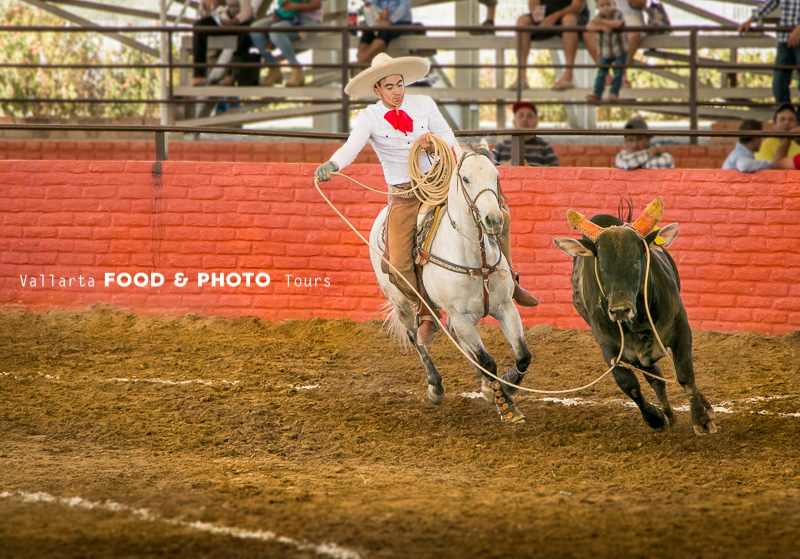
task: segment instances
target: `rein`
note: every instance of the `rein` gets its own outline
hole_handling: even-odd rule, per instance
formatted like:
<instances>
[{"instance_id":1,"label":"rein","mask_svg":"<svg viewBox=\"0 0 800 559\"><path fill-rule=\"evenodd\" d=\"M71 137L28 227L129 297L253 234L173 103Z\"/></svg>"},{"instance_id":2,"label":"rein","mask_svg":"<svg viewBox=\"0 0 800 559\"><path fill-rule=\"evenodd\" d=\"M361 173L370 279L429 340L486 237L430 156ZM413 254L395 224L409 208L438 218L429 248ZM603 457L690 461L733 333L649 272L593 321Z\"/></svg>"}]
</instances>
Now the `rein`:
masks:
<instances>
[{"instance_id":1,"label":"rein","mask_svg":"<svg viewBox=\"0 0 800 559\"><path fill-rule=\"evenodd\" d=\"M648 287L651 261L650 250L646 240L642 236L646 257L646 265L644 283L644 293L643 293L645 308L648 321L660 348L668 358L674 367L674 362L669 352L665 347L655 326L650 311L648 299ZM620 332L621 345L619 354L617 358L611 361L612 368L616 366L627 368L632 371L637 371L647 376L669 382L677 382L677 372L675 379L666 379L650 373L636 367L631 364L622 362L621 359L623 354L625 341L622 325L622 321L616 321ZM598 263L597 256L594 259L594 270L597 283L603 297L605 298L605 293L602 286L597 269Z\"/></svg>"}]
</instances>

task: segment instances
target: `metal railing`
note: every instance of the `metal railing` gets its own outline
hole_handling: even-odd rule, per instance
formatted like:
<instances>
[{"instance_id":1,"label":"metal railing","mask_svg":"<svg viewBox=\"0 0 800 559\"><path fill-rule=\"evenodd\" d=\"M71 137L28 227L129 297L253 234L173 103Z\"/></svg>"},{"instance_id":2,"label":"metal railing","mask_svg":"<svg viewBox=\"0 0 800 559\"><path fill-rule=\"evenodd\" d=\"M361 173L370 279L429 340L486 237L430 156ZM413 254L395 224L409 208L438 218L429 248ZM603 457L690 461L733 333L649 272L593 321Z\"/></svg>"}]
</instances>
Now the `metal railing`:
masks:
<instances>
[{"instance_id":1,"label":"metal railing","mask_svg":"<svg viewBox=\"0 0 800 559\"><path fill-rule=\"evenodd\" d=\"M175 73L182 68L210 68L218 65L175 62L175 34L206 32L219 35L254 32L252 27L230 27L222 29L215 27L22 27L0 27L0 37L5 33L139 33L166 34L166 56L162 56L163 62L152 64L60 64L45 63L29 64L0 62L0 68L40 70L65 68L74 69L166 69L166 78L160 99L101 99L3 98L1 102L73 103L77 104L112 103L157 104L163 107L174 107L201 102L216 102L219 97L194 94L191 98L176 95ZM784 69L798 70L796 66L777 67L769 64L741 64L728 62L716 64L699 60L699 38L702 33L712 36L736 32L736 27L683 26L660 30L675 33L687 33L688 46L680 50L689 50L687 63L639 66L635 69L664 69L688 71L688 100L656 100L650 101L619 99L612 107L688 107L689 131L668 131L669 136L687 136L693 144L699 136L738 136L738 133L698 132L699 107L737 107L754 108L775 107L773 102L759 102L748 99L701 99L698 92L699 72L704 69L712 69L727 73ZM420 33L420 25L377 27L325 26L286 28L258 28L259 31L279 32L339 33L341 38L339 62L304 65L313 69L338 70L340 86L329 88L338 92L338 99L314 100L302 95L282 101L306 104L340 102L340 131L344 133L349 131L350 109L367 103L351 99L343 93L343 84L347 83L352 72L366 66L351 63L349 57L351 33L368 29ZM239 129L163 126L156 129L147 126L33 125L15 125L1 124L0 129L55 130L71 130L155 132L165 149L157 156L166 158L166 142L163 134L170 132L231 134L315 138L323 138L318 134L246 131ZM518 74L530 68L564 69L567 65L549 64L528 65L518 60L513 64L467 64L433 65L439 69L483 69L500 70L515 69ZM535 31L574 32L586 31L583 27L558 27L548 28L534 26L530 27L495 27L496 32L514 32L518 49L522 33ZM441 104L500 105L523 99L522 80L518 79L515 100L506 101L486 100L442 99ZM616 131L538 129L538 135L618 135ZM423 28L425 32L454 33L487 30L481 26L430 26ZM596 105L583 100L536 99L537 104ZM233 62L225 65L229 68L262 68L262 63ZM523 136L523 132L497 129L492 135ZM249 105L265 105L271 101L256 98L240 101ZM460 131L459 136L483 136L489 131ZM627 27L626 31L659 31L649 27ZM237 87L236 91L245 98L248 93L246 87ZM576 64L571 68L596 68L596 65ZM342 134L327 134L324 139L341 139ZM787 31L791 29L772 27L762 31ZM736 48L737 38L730 35L731 48ZM657 130L649 130L649 135L660 135Z\"/></svg>"}]
</instances>

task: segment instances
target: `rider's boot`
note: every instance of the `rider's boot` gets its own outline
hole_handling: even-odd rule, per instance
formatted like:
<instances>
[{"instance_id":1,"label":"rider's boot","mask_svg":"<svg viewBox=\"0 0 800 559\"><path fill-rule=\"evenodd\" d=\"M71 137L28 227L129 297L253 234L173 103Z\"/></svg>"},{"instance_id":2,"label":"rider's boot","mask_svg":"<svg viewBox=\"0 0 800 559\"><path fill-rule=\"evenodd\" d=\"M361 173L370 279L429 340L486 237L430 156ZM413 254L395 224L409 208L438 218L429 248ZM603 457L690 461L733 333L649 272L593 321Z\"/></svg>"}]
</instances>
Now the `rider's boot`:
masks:
<instances>
[{"instance_id":1,"label":"rider's boot","mask_svg":"<svg viewBox=\"0 0 800 559\"><path fill-rule=\"evenodd\" d=\"M420 302L420 306L417 316L418 328L416 334L416 342L420 345L427 345L433 342L436 328L435 319L424 303Z\"/></svg>"},{"instance_id":2,"label":"rider's boot","mask_svg":"<svg viewBox=\"0 0 800 559\"><path fill-rule=\"evenodd\" d=\"M500 245L501 251L506 258L508 265L515 283L513 295L513 299L518 305L526 307L532 307L537 306L540 302L537 298L519 285L519 275L512 267L510 244L510 217L505 220L503 231L500 237ZM504 212L504 218L508 214Z\"/></svg>"},{"instance_id":3,"label":"rider's boot","mask_svg":"<svg viewBox=\"0 0 800 559\"><path fill-rule=\"evenodd\" d=\"M513 299L518 305L526 307L536 307L541 302L533 295L519 285L519 274L510 268L515 284L514 288Z\"/></svg>"}]
</instances>

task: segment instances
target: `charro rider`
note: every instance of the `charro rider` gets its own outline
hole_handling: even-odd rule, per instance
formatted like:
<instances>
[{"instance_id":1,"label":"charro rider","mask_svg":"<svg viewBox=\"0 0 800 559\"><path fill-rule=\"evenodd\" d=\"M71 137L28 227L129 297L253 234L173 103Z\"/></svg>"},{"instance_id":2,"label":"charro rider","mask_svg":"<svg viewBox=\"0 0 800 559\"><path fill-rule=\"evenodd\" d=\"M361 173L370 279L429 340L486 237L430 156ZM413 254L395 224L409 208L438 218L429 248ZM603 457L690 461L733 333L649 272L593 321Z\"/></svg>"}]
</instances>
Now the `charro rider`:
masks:
<instances>
[{"instance_id":1,"label":"charro rider","mask_svg":"<svg viewBox=\"0 0 800 559\"><path fill-rule=\"evenodd\" d=\"M387 249L389 261L416 290L421 293L421 283L415 270L413 253L415 226L421 203L411 190L411 180L408 169L408 157L416 140L425 151L433 152L435 148L430 138L431 133L440 138L451 148L456 144L454 135L431 98L421 95L405 95L405 87L425 77L429 70L429 63L421 57L394 58L382 53L374 58L370 67L351 79L345 88L347 95L375 95L380 101L360 111L347 141L329 160L318 167L315 173L319 182L331 180L334 172L342 170L350 164L369 140L380 160L389 192L389 211L387 219ZM390 272L390 281L402 291L413 307L419 308L418 319L417 344L426 345L433 341L435 329L434 319L414 291L401 279L395 278ZM504 226L500 248L510 264L510 218L504 210ZM513 299L522 306L535 306L540 302L516 283ZM427 157L420 157L420 169L426 173L432 166Z\"/></svg>"}]
</instances>

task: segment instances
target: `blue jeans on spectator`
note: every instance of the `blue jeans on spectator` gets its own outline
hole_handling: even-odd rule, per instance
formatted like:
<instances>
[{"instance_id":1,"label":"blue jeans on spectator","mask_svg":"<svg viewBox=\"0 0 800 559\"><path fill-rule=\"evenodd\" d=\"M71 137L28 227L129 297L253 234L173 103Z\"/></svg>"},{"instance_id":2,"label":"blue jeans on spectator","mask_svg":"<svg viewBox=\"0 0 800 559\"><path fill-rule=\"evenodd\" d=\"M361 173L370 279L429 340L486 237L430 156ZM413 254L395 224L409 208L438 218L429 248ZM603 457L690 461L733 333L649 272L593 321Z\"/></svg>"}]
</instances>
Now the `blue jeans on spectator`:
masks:
<instances>
[{"instance_id":1,"label":"blue jeans on spectator","mask_svg":"<svg viewBox=\"0 0 800 559\"><path fill-rule=\"evenodd\" d=\"M595 80L593 94L602 98L605 88L605 81L609 70L608 66L612 64L619 67L613 69L613 79L609 91L611 94L618 95L621 88L624 69L627 57L627 52L615 57L605 56L600 58L598 71Z\"/></svg>"},{"instance_id":2,"label":"blue jeans on spectator","mask_svg":"<svg viewBox=\"0 0 800 559\"><path fill-rule=\"evenodd\" d=\"M785 70L775 69L773 75L773 82L772 87L776 103L791 103L791 98L790 88L794 70ZM780 66L800 65L800 46L792 48L788 47L786 42L779 42L777 46L775 65Z\"/></svg>"},{"instance_id":3,"label":"blue jeans on spectator","mask_svg":"<svg viewBox=\"0 0 800 559\"><path fill-rule=\"evenodd\" d=\"M273 65L277 63L276 59L267 48L270 41L277 49L279 49L289 64L293 66L300 66L292 42L300 39L300 34L296 32L268 32L267 28L306 26L319 26L320 22L298 13L294 19L285 19L263 22L255 22L252 26L264 28L264 32L254 32L250 35L253 43L259 51L265 64Z\"/></svg>"}]
</instances>

